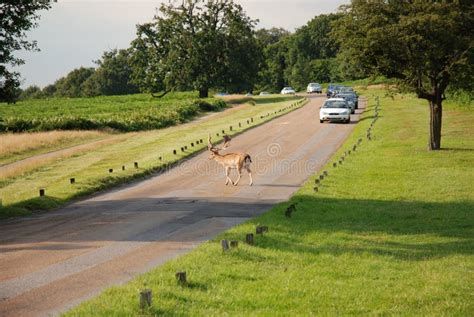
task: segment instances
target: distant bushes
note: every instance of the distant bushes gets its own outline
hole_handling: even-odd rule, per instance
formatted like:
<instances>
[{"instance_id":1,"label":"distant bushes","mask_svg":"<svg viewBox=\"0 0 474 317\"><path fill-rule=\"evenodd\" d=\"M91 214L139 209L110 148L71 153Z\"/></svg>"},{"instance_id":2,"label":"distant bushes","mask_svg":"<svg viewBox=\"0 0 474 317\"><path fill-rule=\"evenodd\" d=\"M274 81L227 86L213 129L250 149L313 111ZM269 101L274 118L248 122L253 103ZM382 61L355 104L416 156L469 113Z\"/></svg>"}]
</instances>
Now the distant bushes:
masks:
<instances>
[{"instance_id":1,"label":"distant bushes","mask_svg":"<svg viewBox=\"0 0 474 317\"><path fill-rule=\"evenodd\" d=\"M202 112L213 111L217 111L227 107L224 101L216 99L177 99L175 103L166 105L148 106L138 106L134 109L127 108L121 111L119 107L113 112L107 108L108 113L102 113L98 108L94 114L86 110L82 113L72 115L67 113L63 108L57 107L57 111L51 114L49 109L47 113L42 113L40 109L30 109L30 111L39 111L34 115L21 115L23 109L19 108L20 111L13 116L6 116L0 119L0 132L24 132L60 130L91 130L112 129L124 132L158 129L167 127L187 121ZM55 108L53 105L48 108Z\"/></svg>"}]
</instances>

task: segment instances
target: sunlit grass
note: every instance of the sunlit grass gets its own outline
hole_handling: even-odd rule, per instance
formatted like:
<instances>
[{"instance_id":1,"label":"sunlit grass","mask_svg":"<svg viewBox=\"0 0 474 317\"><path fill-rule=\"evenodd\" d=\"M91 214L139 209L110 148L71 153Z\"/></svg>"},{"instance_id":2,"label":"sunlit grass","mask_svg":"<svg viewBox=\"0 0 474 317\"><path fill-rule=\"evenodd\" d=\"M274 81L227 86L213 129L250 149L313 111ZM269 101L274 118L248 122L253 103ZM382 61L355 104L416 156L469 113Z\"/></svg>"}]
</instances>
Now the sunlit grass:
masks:
<instances>
[{"instance_id":1,"label":"sunlit grass","mask_svg":"<svg viewBox=\"0 0 474 317\"><path fill-rule=\"evenodd\" d=\"M428 153L428 108L425 102L405 95L386 99L381 91L372 90L365 92L370 96L369 109L351 137L324 169L329 170L329 177L323 181L317 193L313 191L315 174L289 202L280 204L264 215L232 229L192 252L139 277L129 284L108 289L99 297L81 305L65 315L70 316L116 316L151 315L182 316L288 316L337 315L470 316L474 310L473 298L474 286L474 197L473 186L474 138L473 113L450 105L445 108L442 151ZM138 290L149 287L153 292L153 306L142 313L138 307ZM367 141L365 135L374 114L373 94L381 97L380 117L372 130L372 141ZM256 246L248 246L243 243L246 233L254 232L257 224L269 226L269 232L256 238ZM346 159L343 165L333 168L332 164L360 138L364 139L360 147ZM239 249L222 253L219 240L239 240ZM185 270L188 274L189 286L177 286L173 273ZM296 210L290 219L284 216L285 208L296 202Z\"/></svg>"}]
</instances>

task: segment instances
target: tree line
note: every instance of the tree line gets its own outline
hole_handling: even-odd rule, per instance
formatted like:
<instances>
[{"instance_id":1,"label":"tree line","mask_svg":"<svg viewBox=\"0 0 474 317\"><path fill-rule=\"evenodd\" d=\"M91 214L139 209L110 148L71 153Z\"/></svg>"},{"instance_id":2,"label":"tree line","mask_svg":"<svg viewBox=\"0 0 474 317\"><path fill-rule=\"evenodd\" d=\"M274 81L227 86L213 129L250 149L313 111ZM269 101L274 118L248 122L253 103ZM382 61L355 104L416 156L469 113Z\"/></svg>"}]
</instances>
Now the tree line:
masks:
<instances>
[{"instance_id":1,"label":"tree line","mask_svg":"<svg viewBox=\"0 0 474 317\"><path fill-rule=\"evenodd\" d=\"M196 90L201 97L207 97L211 88L232 93L265 90L276 92L287 84L301 90L309 81L330 82L355 79L378 75L396 79L399 91L407 91L427 100L430 108L430 129L429 150L439 149L441 145L442 104L448 90L463 90L474 96L474 3L467 0L439 1L404 0L398 1L374 0L352 0L350 4L341 7L337 14L319 15L293 33L278 28L255 30L258 21L248 17L242 7L231 0L182 0L163 3L151 22L137 26L137 36L128 49L106 52L97 63L98 68L78 68L46 88L30 87L22 93L23 97L62 96L72 97L135 93L139 91L161 96L171 91ZM20 2L8 1L1 3L0 54L0 100L11 101L18 97L19 75L8 70L8 65L22 64L21 60L14 58L12 52L19 49L36 49L36 42L26 42L24 32L33 27L38 16L36 10L50 8L50 1L25 0Z\"/></svg>"}]
</instances>

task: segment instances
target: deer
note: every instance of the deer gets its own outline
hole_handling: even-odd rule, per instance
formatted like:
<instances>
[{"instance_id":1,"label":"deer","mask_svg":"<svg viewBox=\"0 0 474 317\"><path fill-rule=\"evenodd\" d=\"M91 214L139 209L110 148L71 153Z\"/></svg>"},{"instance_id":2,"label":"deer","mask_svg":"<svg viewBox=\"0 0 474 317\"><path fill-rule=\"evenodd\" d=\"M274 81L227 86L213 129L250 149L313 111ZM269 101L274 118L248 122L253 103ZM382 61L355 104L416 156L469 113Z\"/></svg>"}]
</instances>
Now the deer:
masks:
<instances>
[{"instance_id":1,"label":"deer","mask_svg":"<svg viewBox=\"0 0 474 317\"><path fill-rule=\"evenodd\" d=\"M226 176L226 180L225 185L228 185L229 181L235 186L239 183L241 176L242 169L244 169L248 172L250 179L249 187L253 185L252 173L250 169L250 165L252 162L250 155L246 153L236 153L220 154L219 151L223 150L229 147L231 138L224 134L224 143L222 147L217 147L212 144L211 137L209 133L208 140L208 149L210 152L210 160L214 159L218 163L224 167ZM234 183L229 176L229 171L232 169L236 169L238 174L238 178Z\"/></svg>"}]
</instances>

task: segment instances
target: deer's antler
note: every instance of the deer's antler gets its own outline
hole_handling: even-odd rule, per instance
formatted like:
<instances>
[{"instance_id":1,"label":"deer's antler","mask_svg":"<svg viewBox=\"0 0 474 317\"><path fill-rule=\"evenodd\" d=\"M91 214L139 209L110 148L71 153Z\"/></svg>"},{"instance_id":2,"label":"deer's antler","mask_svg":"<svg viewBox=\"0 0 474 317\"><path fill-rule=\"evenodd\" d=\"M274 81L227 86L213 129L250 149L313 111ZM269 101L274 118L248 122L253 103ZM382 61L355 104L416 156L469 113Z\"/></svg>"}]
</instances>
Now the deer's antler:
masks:
<instances>
[{"instance_id":1,"label":"deer's antler","mask_svg":"<svg viewBox=\"0 0 474 317\"><path fill-rule=\"evenodd\" d=\"M208 150L215 150L219 151L228 148L230 145L231 138L227 135L224 135L224 143L222 147L216 147L212 144L210 132L208 135Z\"/></svg>"}]
</instances>

